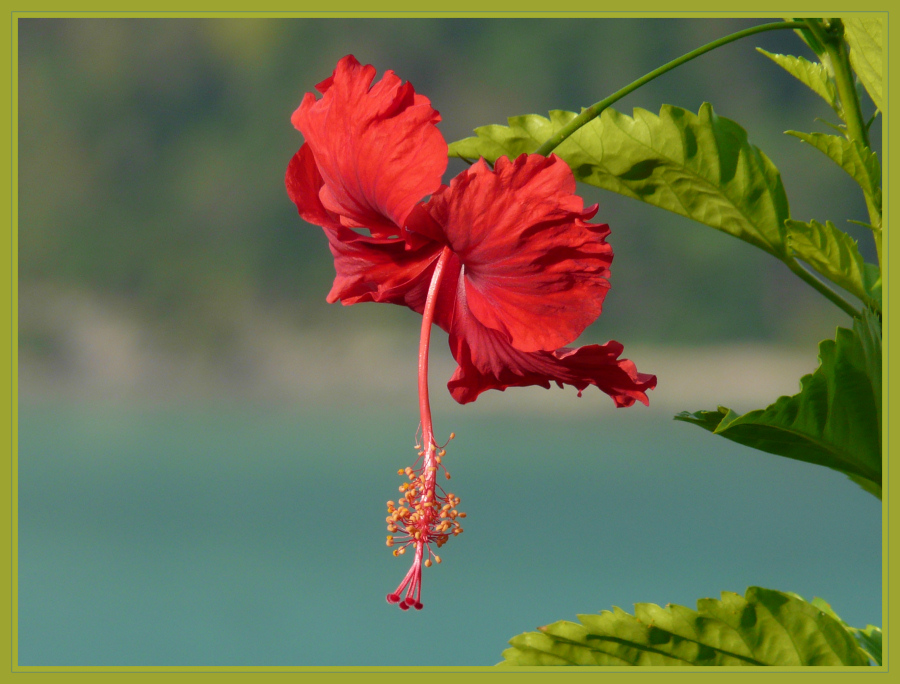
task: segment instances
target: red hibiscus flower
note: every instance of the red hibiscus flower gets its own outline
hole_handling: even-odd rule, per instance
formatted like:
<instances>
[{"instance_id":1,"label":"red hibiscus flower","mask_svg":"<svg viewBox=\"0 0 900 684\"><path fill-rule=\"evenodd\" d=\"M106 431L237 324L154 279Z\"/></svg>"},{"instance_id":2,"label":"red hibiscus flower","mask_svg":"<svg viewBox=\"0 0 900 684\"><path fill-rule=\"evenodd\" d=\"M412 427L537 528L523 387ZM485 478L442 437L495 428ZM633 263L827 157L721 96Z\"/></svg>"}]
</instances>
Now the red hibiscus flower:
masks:
<instances>
[{"instance_id":1,"label":"red hibiscus flower","mask_svg":"<svg viewBox=\"0 0 900 684\"><path fill-rule=\"evenodd\" d=\"M407 468L399 502L388 502L388 531L406 533L401 539L387 538L397 556L411 546L416 553L410 571L387 601L421 609L421 569L441 560L430 548L460 533L458 498L435 484L445 451L434 438L428 395L427 368L431 324L449 331L451 352L458 365L447 386L458 403L473 402L484 390L533 385L572 385L580 392L592 384L610 396L619 407L648 402L646 391L656 386L656 376L639 373L632 362L618 357L624 348L618 342L567 348L600 314L613 254L605 240L609 226L589 223L598 207L584 208L570 168L556 156L523 155L513 161L500 157L492 170L482 159L444 186L439 182L447 161L447 146L435 124L441 119L428 100L389 72L373 86L374 69L348 56L340 61L332 77L317 86L321 99L308 92L292 119L306 141L287 167L286 186L303 219L324 228L334 258L336 277L327 299L347 305L366 301L396 303L423 314L419 359L419 387L422 441L416 468Z\"/></svg>"}]
</instances>

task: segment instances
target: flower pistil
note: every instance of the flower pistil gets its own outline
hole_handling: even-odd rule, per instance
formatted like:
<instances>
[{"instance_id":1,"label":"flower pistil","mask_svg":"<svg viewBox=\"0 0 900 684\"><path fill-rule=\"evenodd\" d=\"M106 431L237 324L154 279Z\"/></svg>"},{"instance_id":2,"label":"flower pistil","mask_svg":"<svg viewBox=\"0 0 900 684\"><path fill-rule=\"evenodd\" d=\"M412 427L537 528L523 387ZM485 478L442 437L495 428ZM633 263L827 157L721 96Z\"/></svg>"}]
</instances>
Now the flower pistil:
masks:
<instances>
[{"instance_id":1,"label":"flower pistil","mask_svg":"<svg viewBox=\"0 0 900 684\"><path fill-rule=\"evenodd\" d=\"M457 520L467 516L456 509L461 499L437 485L437 472L442 469L446 480L451 477L442 461L446 454L446 444L439 445L435 442L428 390L428 358L431 328L433 323L438 293L446 265L452 253L449 247L444 247L439 256L432 276L423 313L418 362L418 384L422 442L416 444L418 458L413 466L398 470L398 474L408 479L398 487L401 494L398 502L387 501L387 531L393 533L404 531L398 539L392 534L387 536L387 546L394 547L393 556L403 555L409 547L414 547L414 558L409 571L393 593L387 595L386 600L406 611L411 606L421 610L421 569L441 562L441 558L430 548L433 542L439 549L452 536L456 536L464 531ZM452 433L447 443L456 435Z\"/></svg>"}]
</instances>

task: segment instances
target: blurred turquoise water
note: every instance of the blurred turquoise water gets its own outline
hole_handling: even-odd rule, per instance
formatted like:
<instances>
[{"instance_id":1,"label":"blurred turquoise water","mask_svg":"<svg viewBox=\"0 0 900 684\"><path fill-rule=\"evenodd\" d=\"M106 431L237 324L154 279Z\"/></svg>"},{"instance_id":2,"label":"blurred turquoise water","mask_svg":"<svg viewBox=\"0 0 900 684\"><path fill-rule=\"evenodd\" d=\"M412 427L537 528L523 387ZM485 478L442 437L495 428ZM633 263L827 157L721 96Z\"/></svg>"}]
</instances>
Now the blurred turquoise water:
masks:
<instances>
[{"instance_id":1,"label":"blurred turquoise water","mask_svg":"<svg viewBox=\"0 0 900 684\"><path fill-rule=\"evenodd\" d=\"M442 549L443 563L425 571L424 611L404 613L384 602L409 565L384 547L384 502L398 492L396 470L411 461L415 417L402 411L209 406L185 408L83 407L31 404L19 408L19 665L37 666L490 665L498 662L510 636L553 621L618 606L630 611L636 601L694 606L697 599L757 585L825 598L850 625L881 624L881 504L846 479L827 470L751 451L687 425L631 411L606 412L595 419L553 416L502 417L467 411L449 425L458 433L446 460L467 516L465 533Z\"/></svg>"}]
</instances>

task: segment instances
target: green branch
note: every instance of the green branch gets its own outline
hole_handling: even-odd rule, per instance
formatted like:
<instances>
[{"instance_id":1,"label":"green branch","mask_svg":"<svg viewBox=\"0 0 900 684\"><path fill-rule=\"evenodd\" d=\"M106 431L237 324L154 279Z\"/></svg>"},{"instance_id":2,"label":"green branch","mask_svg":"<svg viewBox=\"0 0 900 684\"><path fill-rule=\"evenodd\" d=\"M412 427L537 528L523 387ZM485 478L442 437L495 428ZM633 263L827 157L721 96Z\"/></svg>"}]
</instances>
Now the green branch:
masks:
<instances>
[{"instance_id":1,"label":"green branch","mask_svg":"<svg viewBox=\"0 0 900 684\"><path fill-rule=\"evenodd\" d=\"M783 29L799 29L808 28L804 22L775 22L746 29L716 40L692 51L652 71L604 99L583 110L577 117L546 141L536 150L535 154L547 155L567 138L580 128L596 117L605 109L620 99L661 75L705 53L727 44L748 36L767 31Z\"/></svg>"}]
</instances>

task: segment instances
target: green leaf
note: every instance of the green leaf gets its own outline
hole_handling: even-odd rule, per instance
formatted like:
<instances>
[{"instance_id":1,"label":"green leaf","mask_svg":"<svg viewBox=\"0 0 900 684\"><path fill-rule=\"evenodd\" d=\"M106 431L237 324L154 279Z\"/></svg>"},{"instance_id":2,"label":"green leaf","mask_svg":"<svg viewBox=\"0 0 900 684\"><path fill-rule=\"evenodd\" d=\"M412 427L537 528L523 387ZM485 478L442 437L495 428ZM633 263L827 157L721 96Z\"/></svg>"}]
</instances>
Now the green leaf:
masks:
<instances>
[{"instance_id":1,"label":"green leaf","mask_svg":"<svg viewBox=\"0 0 900 684\"><path fill-rule=\"evenodd\" d=\"M836 113L841 114L840 104L834 83L824 65L820 63L811 62L802 57L770 53L757 46L756 50L769 58L821 97Z\"/></svg>"},{"instance_id":2,"label":"green leaf","mask_svg":"<svg viewBox=\"0 0 900 684\"><path fill-rule=\"evenodd\" d=\"M850 48L850 61L854 70L878 109L883 111L883 20L879 17L855 17L843 19L845 37Z\"/></svg>"},{"instance_id":3,"label":"green leaf","mask_svg":"<svg viewBox=\"0 0 900 684\"><path fill-rule=\"evenodd\" d=\"M880 268L876 265L865 262L859 251L856 240L846 233L838 229L828 220L824 226L814 220L809 223L804 223L788 219L786 223L789 245L796 255L823 276L865 302L875 304L880 311L881 304Z\"/></svg>"},{"instance_id":4,"label":"green leaf","mask_svg":"<svg viewBox=\"0 0 900 684\"><path fill-rule=\"evenodd\" d=\"M675 666L859 666L868 664L868 657L849 630L835 617L795 595L751 586L744 596L724 591L721 599L700 599L696 611L675 605L636 604L634 616L618 608L598 614L578 615L579 623L560 621L542 628L540 632L520 634L509 641L511 648L504 651L504 665Z\"/></svg>"},{"instance_id":5,"label":"green leaf","mask_svg":"<svg viewBox=\"0 0 900 684\"><path fill-rule=\"evenodd\" d=\"M821 151L834 161L852 177L871 200L875 201L880 211L881 205L881 166L876 154L856 141L837 136L819 133L805 133L794 131L786 131L787 134L794 136Z\"/></svg>"},{"instance_id":6,"label":"green leaf","mask_svg":"<svg viewBox=\"0 0 900 684\"><path fill-rule=\"evenodd\" d=\"M842 124L840 125L836 125L831 123L826 120L818 117L814 120L827 126L833 130L841 135L846 135L846 126Z\"/></svg>"},{"instance_id":7,"label":"green leaf","mask_svg":"<svg viewBox=\"0 0 900 684\"><path fill-rule=\"evenodd\" d=\"M506 156L513 159L524 153L530 153L537 149L543 141L534 139L527 128L529 116L509 117L509 127L498 125L491 125L475 128L476 136L454 142L449 145L448 156L466 159L476 159L483 157L493 164L499 157ZM552 128L548 128L547 138L553 132ZM551 112L551 116L555 114L564 114L564 112Z\"/></svg>"},{"instance_id":8,"label":"green leaf","mask_svg":"<svg viewBox=\"0 0 900 684\"><path fill-rule=\"evenodd\" d=\"M865 629L854 628L850 628L862 648L878 666L882 665L882 631L878 626L868 625Z\"/></svg>"},{"instance_id":9,"label":"green leaf","mask_svg":"<svg viewBox=\"0 0 900 684\"><path fill-rule=\"evenodd\" d=\"M784 222L789 216L788 201L777 169L759 149L748 142L746 131L733 121L717 116L707 102L697 114L669 105L663 105L659 117L643 109L635 109L633 119L610 108L580 129L553 151L569 164L577 180L628 196L701 222L751 243L781 258L787 255ZM482 156L492 162L504 155L512 158L532 151L577 115L571 112L551 111L548 119L535 114L509 118L509 126L488 126L476 129L476 136L450 144L450 155L471 158Z\"/></svg>"},{"instance_id":10,"label":"green leaf","mask_svg":"<svg viewBox=\"0 0 900 684\"><path fill-rule=\"evenodd\" d=\"M828 54L826 49L811 30L807 28L801 28L794 31L821 59ZM806 20L803 18L786 18L785 21L791 21L802 22Z\"/></svg>"},{"instance_id":11,"label":"green leaf","mask_svg":"<svg viewBox=\"0 0 900 684\"><path fill-rule=\"evenodd\" d=\"M880 500L882 499L882 490L881 486L867 479L852 475L848 475L849 479L861 487L865 491Z\"/></svg>"},{"instance_id":12,"label":"green leaf","mask_svg":"<svg viewBox=\"0 0 900 684\"><path fill-rule=\"evenodd\" d=\"M820 598L814 597L810 603L829 615L837 621L851 633L856 639L862 649L871 659L876 664L880 666L882 663L882 632L880 628L869 624L865 629L855 628L848 625L838 616L827 602Z\"/></svg>"},{"instance_id":13,"label":"green leaf","mask_svg":"<svg viewBox=\"0 0 900 684\"><path fill-rule=\"evenodd\" d=\"M854 322L853 331L838 327L835 341L825 339L819 346L820 365L815 372L801 378L801 392L793 396L783 396L766 408L741 415L730 409L720 406L718 411L680 412L674 419L691 423L744 445L778 455L831 468L849 476L880 498L882 479L881 448L881 324L878 315L867 309Z\"/></svg>"},{"instance_id":14,"label":"green leaf","mask_svg":"<svg viewBox=\"0 0 900 684\"><path fill-rule=\"evenodd\" d=\"M869 309L865 309L859 318L854 319L854 335L859 341L864 362L866 374L871 383L872 401L876 408L879 437L881 433L882 409L882 331L881 316Z\"/></svg>"}]
</instances>

